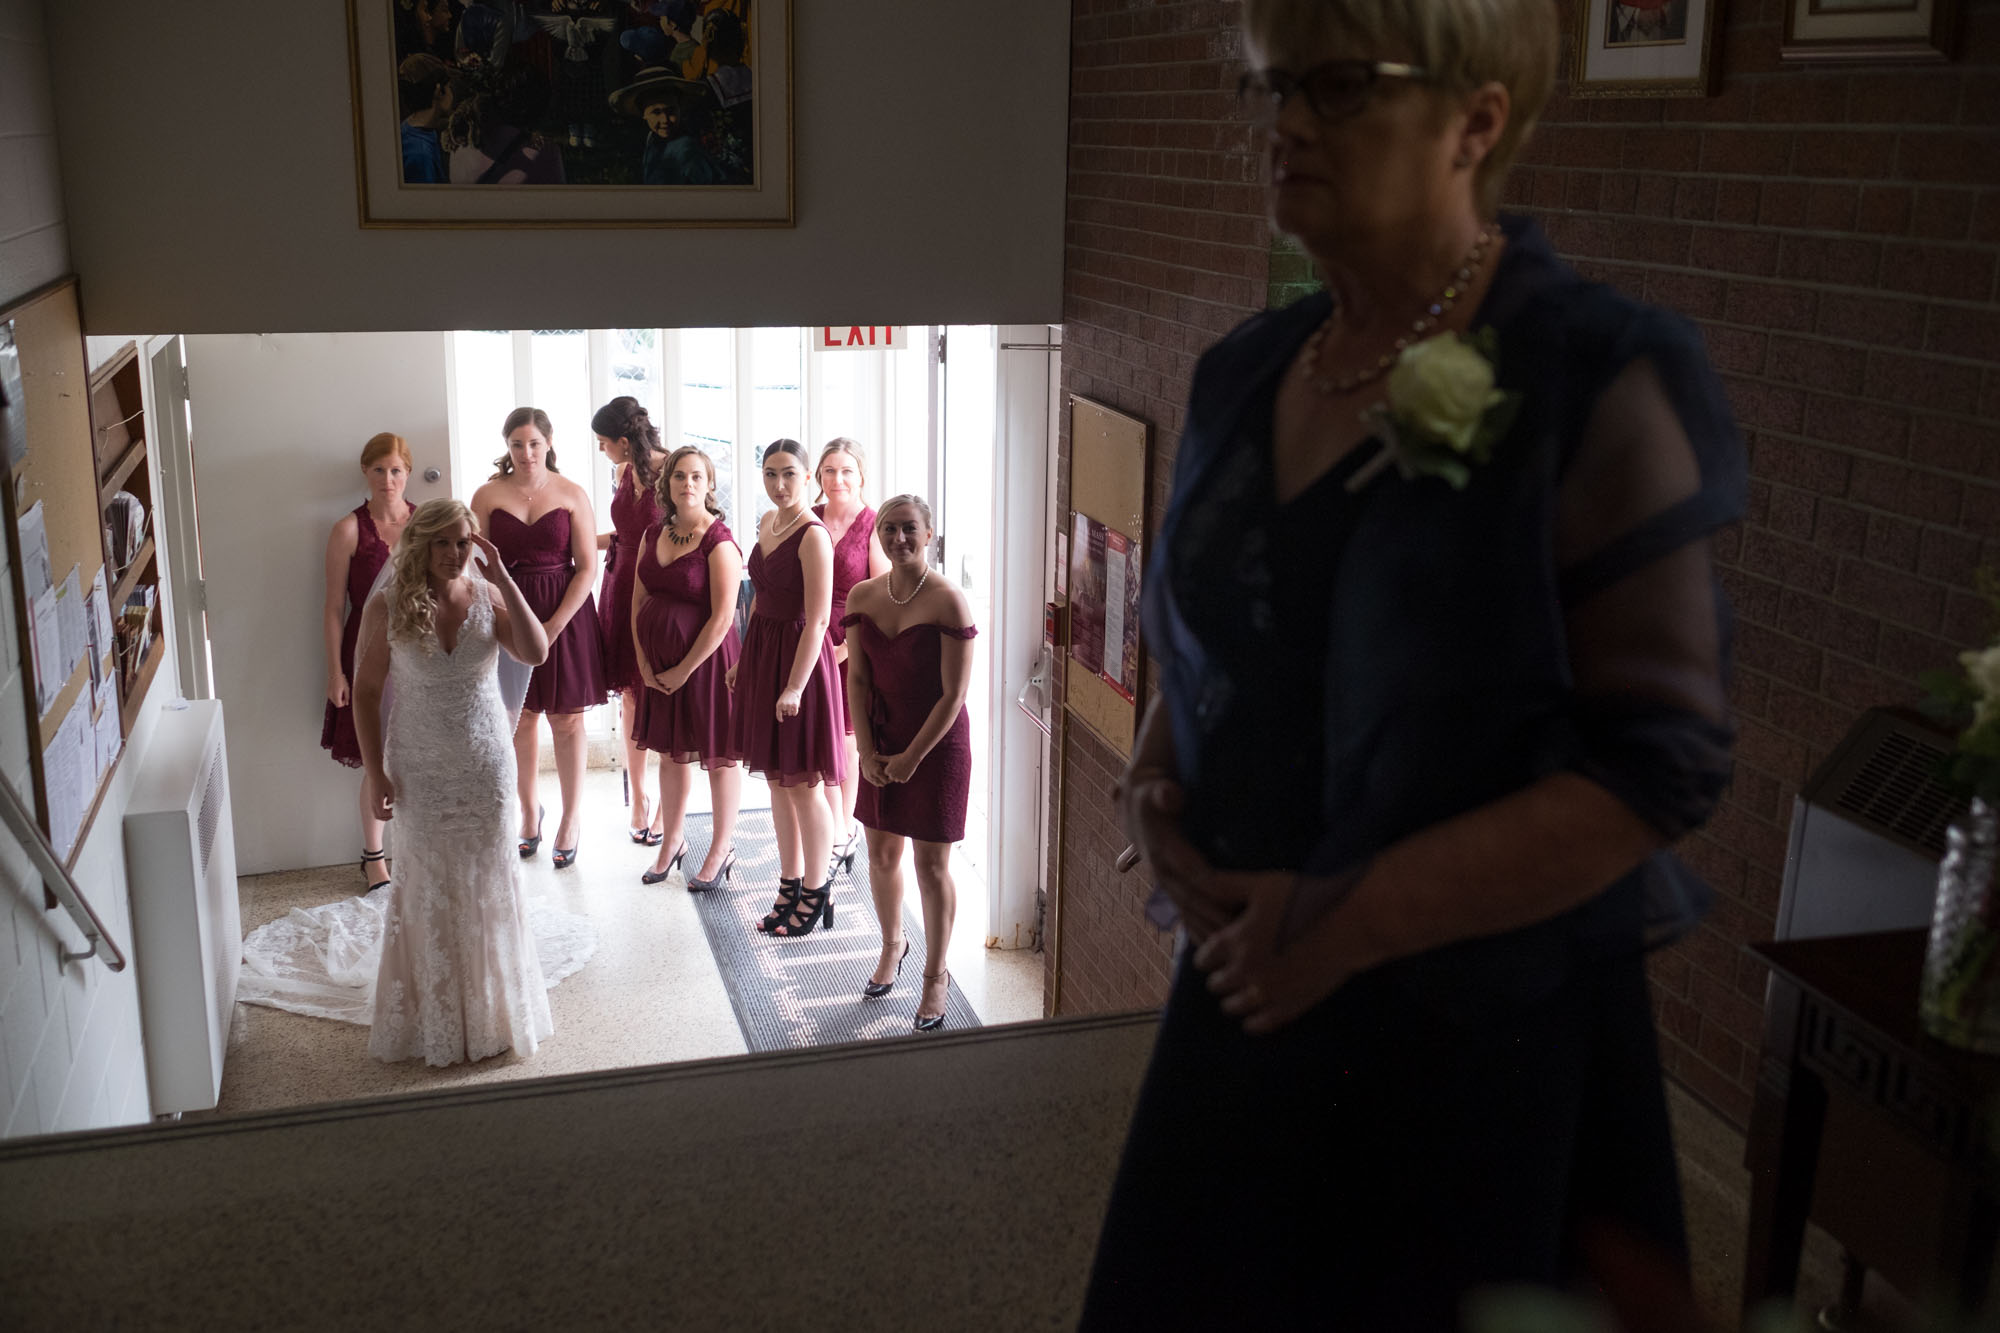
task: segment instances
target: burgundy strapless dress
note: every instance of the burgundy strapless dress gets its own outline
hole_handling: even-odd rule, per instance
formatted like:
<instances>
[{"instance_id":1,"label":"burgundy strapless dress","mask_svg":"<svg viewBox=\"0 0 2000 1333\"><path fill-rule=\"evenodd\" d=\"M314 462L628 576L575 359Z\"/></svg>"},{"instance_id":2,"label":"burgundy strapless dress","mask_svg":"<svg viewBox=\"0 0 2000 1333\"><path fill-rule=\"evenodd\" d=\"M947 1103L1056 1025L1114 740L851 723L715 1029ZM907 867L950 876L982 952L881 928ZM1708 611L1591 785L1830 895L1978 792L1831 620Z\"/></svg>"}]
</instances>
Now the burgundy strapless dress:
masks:
<instances>
[{"instance_id":1,"label":"burgundy strapless dress","mask_svg":"<svg viewBox=\"0 0 2000 1333\"><path fill-rule=\"evenodd\" d=\"M971 641L978 631L931 624L913 625L894 637L886 636L866 615L845 616L850 653L865 653L872 681L867 707L877 753L889 757L904 751L915 739L944 692L941 665L943 636ZM955 721L905 782L878 787L864 779L859 785L854 817L866 827L927 842L954 843L964 837L972 767L969 714L962 706Z\"/></svg>"},{"instance_id":2,"label":"burgundy strapless dress","mask_svg":"<svg viewBox=\"0 0 2000 1333\"><path fill-rule=\"evenodd\" d=\"M546 622L562 601L576 568L570 552L570 519L568 511L558 507L529 525L503 509L493 510L490 536L531 610ZM580 608L551 643L547 660L534 669L522 707L526 712L577 713L604 702L607 696L602 657L602 635L593 598L587 594Z\"/></svg>"},{"instance_id":3,"label":"burgundy strapless dress","mask_svg":"<svg viewBox=\"0 0 2000 1333\"><path fill-rule=\"evenodd\" d=\"M661 519L653 493L637 486L635 468L626 465L609 507L614 533L607 555L609 566L605 582L606 595L601 614L605 681L610 692L644 689L637 668L631 625L631 608L635 575L641 546Z\"/></svg>"},{"instance_id":4,"label":"burgundy strapless dress","mask_svg":"<svg viewBox=\"0 0 2000 1333\"><path fill-rule=\"evenodd\" d=\"M876 526L877 510L865 505L834 547L831 608L829 635L835 646L845 643L845 620L847 599L852 588L869 576L870 538ZM841 664L844 729L848 735L853 733L852 719L846 716L845 663ZM814 513L823 518L825 505L814 506Z\"/></svg>"},{"instance_id":5,"label":"burgundy strapless dress","mask_svg":"<svg viewBox=\"0 0 2000 1333\"><path fill-rule=\"evenodd\" d=\"M363 605L391 551L380 535L364 502L353 511L357 521L357 546L350 560L347 582L348 611L343 627L340 651L341 670L350 683L350 696L354 674L354 660ZM321 743L341 765L357 768L363 766L351 706L336 707L329 700L325 707Z\"/></svg>"},{"instance_id":6,"label":"burgundy strapless dress","mask_svg":"<svg viewBox=\"0 0 2000 1333\"><path fill-rule=\"evenodd\" d=\"M843 685L829 636L822 636L817 664L803 690L799 714L779 724L775 715L776 700L789 677L803 626L804 579L798 546L808 528L802 526L768 556L753 542L746 569L757 591L740 659L731 728L732 748L756 774L779 786L838 785L845 773Z\"/></svg>"},{"instance_id":7,"label":"burgundy strapless dress","mask_svg":"<svg viewBox=\"0 0 2000 1333\"><path fill-rule=\"evenodd\" d=\"M719 646L692 672L684 686L670 695L641 685L633 737L643 749L710 769L739 761L731 735L732 695L725 682L726 671L739 662L741 647L732 610L730 628ZM647 530L637 546L636 577L649 595L639 614L638 649L657 675L679 663L711 615L710 555L720 542L736 543L725 522L713 520L697 545L662 565L657 558L661 523Z\"/></svg>"}]
</instances>

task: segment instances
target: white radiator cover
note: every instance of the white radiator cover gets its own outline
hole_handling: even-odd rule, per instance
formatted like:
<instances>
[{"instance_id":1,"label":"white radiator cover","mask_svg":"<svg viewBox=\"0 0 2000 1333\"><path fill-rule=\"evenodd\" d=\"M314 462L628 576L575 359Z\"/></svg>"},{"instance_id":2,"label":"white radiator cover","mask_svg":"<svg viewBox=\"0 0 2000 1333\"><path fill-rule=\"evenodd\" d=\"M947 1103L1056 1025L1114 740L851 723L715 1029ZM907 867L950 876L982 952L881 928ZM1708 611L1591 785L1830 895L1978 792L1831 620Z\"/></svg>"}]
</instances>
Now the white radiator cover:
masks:
<instances>
[{"instance_id":1,"label":"white radiator cover","mask_svg":"<svg viewBox=\"0 0 2000 1333\"><path fill-rule=\"evenodd\" d=\"M210 1109L217 1103L241 959L241 931L222 705L205 699L164 709L145 756L123 824L133 922L133 945L151 1100L155 1113Z\"/></svg>"}]
</instances>

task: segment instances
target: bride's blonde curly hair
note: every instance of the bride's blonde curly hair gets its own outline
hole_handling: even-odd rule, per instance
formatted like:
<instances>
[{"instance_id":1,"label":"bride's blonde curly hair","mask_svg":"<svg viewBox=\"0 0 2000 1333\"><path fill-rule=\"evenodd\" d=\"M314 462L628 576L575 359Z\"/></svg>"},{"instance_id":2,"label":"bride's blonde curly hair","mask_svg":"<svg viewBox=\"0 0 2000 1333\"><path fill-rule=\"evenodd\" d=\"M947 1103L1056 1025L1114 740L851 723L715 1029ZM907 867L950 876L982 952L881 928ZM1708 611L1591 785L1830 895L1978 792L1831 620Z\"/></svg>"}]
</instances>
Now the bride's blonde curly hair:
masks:
<instances>
[{"instance_id":1,"label":"bride's blonde curly hair","mask_svg":"<svg viewBox=\"0 0 2000 1333\"><path fill-rule=\"evenodd\" d=\"M412 514L392 553L393 575L385 591L388 604L388 635L389 639L421 643L435 626L436 601L428 582L429 546L433 539L463 521L472 533L480 532L478 519L468 507L455 499L445 498L424 501Z\"/></svg>"}]
</instances>

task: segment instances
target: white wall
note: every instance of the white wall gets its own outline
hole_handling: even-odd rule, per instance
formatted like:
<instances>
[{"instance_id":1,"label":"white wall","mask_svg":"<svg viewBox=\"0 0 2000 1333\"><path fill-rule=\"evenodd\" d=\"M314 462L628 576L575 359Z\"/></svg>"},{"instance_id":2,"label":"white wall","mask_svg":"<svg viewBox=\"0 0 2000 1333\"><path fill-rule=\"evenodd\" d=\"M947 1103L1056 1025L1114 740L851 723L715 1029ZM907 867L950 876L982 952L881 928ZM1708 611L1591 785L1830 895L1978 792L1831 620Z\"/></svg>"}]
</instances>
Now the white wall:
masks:
<instances>
[{"instance_id":1,"label":"white wall","mask_svg":"<svg viewBox=\"0 0 2000 1333\"><path fill-rule=\"evenodd\" d=\"M1070 7L1062 0L984 4L927 0L794 0L796 228L575 231L363 230L358 226L344 5L230 0L189 8L151 0L51 4L49 20L71 242L84 275L85 327L103 334L167 328L193 332L496 328L579 327L1042 322L1060 320Z\"/></svg>"},{"instance_id":2,"label":"white wall","mask_svg":"<svg viewBox=\"0 0 2000 1333\"><path fill-rule=\"evenodd\" d=\"M415 502L453 494L448 431L446 333L195 335L186 339L196 481L216 693L227 709L238 873L251 874L352 860L359 856L358 772L338 766L319 746L326 664L320 626L325 546L332 524L366 497L357 458L368 437L386 429L409 440L417 467L406 495ZM443 475L435 485L420 479L434 465Z\"/></svg>"}]
</instances>

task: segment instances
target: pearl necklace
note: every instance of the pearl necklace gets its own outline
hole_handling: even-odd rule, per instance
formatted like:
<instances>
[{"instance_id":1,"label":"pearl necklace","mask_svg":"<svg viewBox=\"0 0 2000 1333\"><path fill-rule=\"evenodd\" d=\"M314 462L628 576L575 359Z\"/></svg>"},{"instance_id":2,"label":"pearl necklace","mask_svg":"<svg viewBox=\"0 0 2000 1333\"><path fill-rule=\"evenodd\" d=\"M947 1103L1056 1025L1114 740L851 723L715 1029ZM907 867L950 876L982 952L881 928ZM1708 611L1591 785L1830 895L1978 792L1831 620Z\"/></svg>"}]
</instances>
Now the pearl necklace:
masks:
<instances>
[{"instance_id":1,"label":"pearl necklace","mask_svg":"<svg viewBox=\"0 0 2000 1333\"><path fill-rule=\"evenodd\" d=\"M1380 356L1373 366L1350 375L1331 377L1323 375L1318 368L1325 336L1339 312L1337 300L1334 309L1307 341L1300 357L1300 367L1318 393L1328 396L1344 395L1381 378L1392 368L1403 351L1429 333L1456 305L1483 264L1487 249L1498 235L1491 226L1483 227L1463 262L1435 299L1426 305L1424 311L1413 323L1409 332L1397 338L1390 351Z\"/></svg>"},{"instance_id":2,"label":"pearl necklace","mask_svg":"<svg viewBox=\"0 0 2000 1333\"><path fill-rule=\"evenodd\" d=\"M921 591L922 587L926 584L930 570L927 564L917 584L908 597L901 599L896 598L893 590L894 572L893 567L886 577L885 590L893 604L900 605L908 605Z\"/></svg>"},{"instance_id":3,"label":"pearl necklace","mask_svg":"<svg viewBox=\"0 0 2000 1333\"><path fill-rule=\"evenodd\" d=\"M799 522L809 511L806 507L802 506L798 513L782 527L774 529L771 535L774 540L787 532Z\"/></svg>"}]
</instances>

